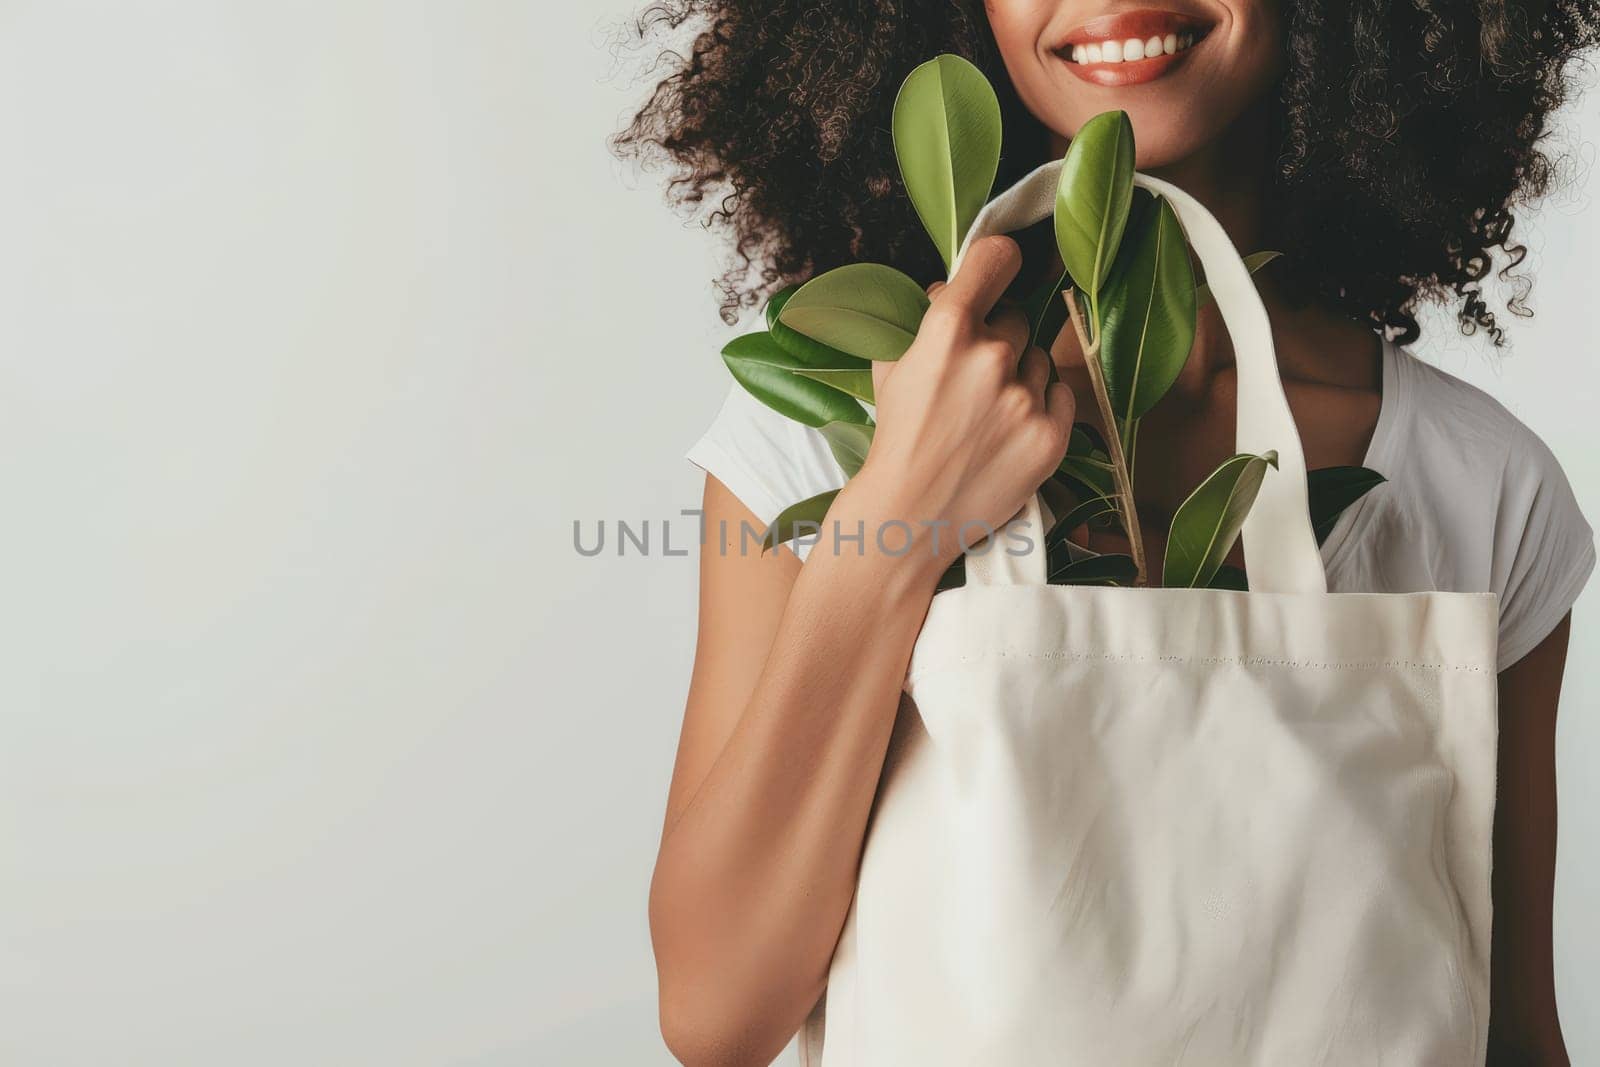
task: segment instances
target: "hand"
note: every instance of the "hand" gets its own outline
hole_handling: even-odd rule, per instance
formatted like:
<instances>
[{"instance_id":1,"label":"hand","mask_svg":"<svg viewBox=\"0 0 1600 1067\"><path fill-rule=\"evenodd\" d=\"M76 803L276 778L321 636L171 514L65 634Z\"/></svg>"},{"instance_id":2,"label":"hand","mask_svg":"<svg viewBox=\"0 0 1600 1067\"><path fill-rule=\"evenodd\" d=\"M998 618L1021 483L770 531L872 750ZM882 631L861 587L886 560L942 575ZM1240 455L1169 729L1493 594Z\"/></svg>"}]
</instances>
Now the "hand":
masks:
<instances>
[{"instance_id":1,"label":"hand","mask_svg":"<svg viewBox=\"0 0 1600 1067\"><path fill-rule=\"evenodd\" d=\"M1068 385L1049 381L1049 356L1030 344L1030 325L1020 309L994 307L1021 267L1020 247L1008 237L992 236L973 242L952 281L930 287L931 305L911 346L898 362L873 364L877 427L868 457L847 491L882 522L900 520L913 528L916 554L941 572L962 552L1011 519L1056 467L1067 449L1076 403Z\"/></svg>"}]
</instances>

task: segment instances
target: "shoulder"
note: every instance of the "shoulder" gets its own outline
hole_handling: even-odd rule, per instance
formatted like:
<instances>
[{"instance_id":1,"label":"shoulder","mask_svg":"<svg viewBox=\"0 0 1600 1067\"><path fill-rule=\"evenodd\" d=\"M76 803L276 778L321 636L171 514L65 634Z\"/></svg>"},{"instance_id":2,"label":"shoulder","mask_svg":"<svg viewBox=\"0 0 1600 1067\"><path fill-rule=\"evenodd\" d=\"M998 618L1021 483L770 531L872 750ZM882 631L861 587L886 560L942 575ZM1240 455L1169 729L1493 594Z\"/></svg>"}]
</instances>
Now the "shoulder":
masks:
<instances>
[{"instance_id":1,"label":"shoulder","mask_svg":"<svg viewBox=\"0 0 1600 1067\"><path fill-rule=\"evenodd\" d=\"M1398 393L1392 439L1386 451L1397 472L1410 480L1409 490L1429 494L1459 494L1471 487L1470 498L1500 514L1520 510L1539 492L1572 491L1559 460L1538 434L1489 393L1415 356L1403 347L1395 346L1393 384Z\"/></svg>"},{"instance_id":2,"label":"shoulder","mask_svg":"<svg viewBox=\"0 0 1600 1067\"><path fill-rule=\"evenodd\" d=\"M782 510L799 501L842 486L846 480L822 433L769 409L736 384L732 384L712 422L686 453L686 459L721 481L761 522L770 523Z\"/></svg>"},{"instance_id":3,"label":"shoulder","mask_svg":"<svg viewBox=\"0 0 1600 1067\"><path fill-rule=\"evenodd\" d=\"M1409 514L1404 525L1421 544L1433 546L1432 572L1440 588L1495 592L1500 598L1502 668L1529 652L1568 612L1595 565L1594 535L1560 461L1537 433L1487 392L1394 346L1394 381L1399 409L1380 472L1391 475L1390 508Z\"/></svg>"},{"instance_id":4,"label":"shoulder","mask_svg":"<svg viewBox=\"0 0 1600 1067\"><path fill-rule=\"evenodd\" d=\"M1429 461L1434 464L1452 458L1460 464L1470 464L1481 473L1485 462L1497 467L1514 452L1525 450L1539 441L1536 435L1498 400L1485 391L1419 358L1398 344L1391 348L1394 366L1393 381L1404 417L1399 433L1409 446L1407 451ZM1433 448L1437 442L1448 442L1448 448Z\"/></svg>"}]
</instances>

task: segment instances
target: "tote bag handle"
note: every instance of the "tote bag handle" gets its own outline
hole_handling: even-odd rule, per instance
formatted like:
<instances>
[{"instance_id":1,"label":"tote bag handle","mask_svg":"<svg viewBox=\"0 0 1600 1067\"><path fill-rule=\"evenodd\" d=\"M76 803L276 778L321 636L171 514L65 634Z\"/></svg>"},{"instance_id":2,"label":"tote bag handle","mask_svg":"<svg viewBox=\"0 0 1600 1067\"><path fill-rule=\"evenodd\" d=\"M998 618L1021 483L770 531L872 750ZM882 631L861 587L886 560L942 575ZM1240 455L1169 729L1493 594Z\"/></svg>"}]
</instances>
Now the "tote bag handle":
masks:
<instances>
[{"instance_id":1,"label":"tote bag handle","mask_svg":"<svg viewBox=\"0 0 1600 1067\"><path fill-rule=\"evenodd\" d=\"M1136 172L1133 184L1168 199L1197 255L1235 349L1238 376L1236 451L1242 453L1278 452L1278 470L1269 470L1241 531L1251 591L1282 593L1326 593L1326 577L1309 512L1306 466L1301 442L1283 389L1267 314L1249 273L1222 226L1198 200L1168 182ZM1062 160L1044 164L987 204L975 219L951 270L954 275L971 243L985 236L1021 230L1053 214ZM1043 584L1046 564L1042 549L1043 523L1036 497L1013 522L1033 524L1026 534L1039 550L1016 556L999 536L967 557L969 581L975 584Z\"/></svg>"}]
</instances>

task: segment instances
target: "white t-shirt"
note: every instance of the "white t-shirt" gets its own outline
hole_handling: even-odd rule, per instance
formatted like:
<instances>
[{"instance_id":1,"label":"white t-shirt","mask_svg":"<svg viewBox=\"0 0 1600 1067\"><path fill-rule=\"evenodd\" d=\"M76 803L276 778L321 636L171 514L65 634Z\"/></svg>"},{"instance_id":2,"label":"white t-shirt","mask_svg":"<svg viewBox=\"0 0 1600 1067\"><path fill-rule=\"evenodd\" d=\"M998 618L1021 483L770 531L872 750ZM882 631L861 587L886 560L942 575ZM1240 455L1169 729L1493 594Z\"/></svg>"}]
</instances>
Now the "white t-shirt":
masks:
<instances>
[{"instance_id":1,"label":"white t-shirt","mask_svg":"<svg viewBox=\"0 0 1600 1067\"><path fill-rule=\"evenodd\" d=\"M1537 436L1486 393L1416 358L1405 347L1384 341L1380 415L1363 464L1388 478L1346 511L1321 547L1330 592L1493 591L1499 596L1499 669L1505 669L1537 646L1566 615L1596 565L1594 535L1556 458ZM793 503L843 485L845 478L821 433L770 410L735 383L709 429L686 454L691 463L714 475L765 524Z\"/></svg>"}]
</instances>

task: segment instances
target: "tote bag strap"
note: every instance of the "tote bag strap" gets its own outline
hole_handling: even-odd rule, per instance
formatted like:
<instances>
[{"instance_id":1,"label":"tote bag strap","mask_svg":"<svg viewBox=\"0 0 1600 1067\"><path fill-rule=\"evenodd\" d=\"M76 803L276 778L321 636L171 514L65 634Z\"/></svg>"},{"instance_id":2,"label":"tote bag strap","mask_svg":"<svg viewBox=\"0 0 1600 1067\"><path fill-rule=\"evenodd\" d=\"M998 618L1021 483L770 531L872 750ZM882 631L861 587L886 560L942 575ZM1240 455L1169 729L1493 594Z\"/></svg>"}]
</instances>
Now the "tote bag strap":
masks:
<instances>
[{"instance_id":1,"label":"tote bag strap","mask_svg":"<svg viewBox=\"0 0 1600 1067\"><path fill-rule=\"evenodd\" d=\"M1168 182L1136 172L1133 183L1168 199L1201 263L1235 350L1238 381L1236 451L1243 453L1278 452L1278 470L1269 471L1241 530L1251 590L1284 593L1326 593L1326 577L1309 512L1306 466L1301 442L1283 389L1267 314L1249 273L1222 226L1198 200ZM958 270L967 248L980 237L1023 229L1053 214L1061 163L1058 159L1040 167L987 204L974 221L951 270ZM975 584L1044 583L1045 564L1041 538L1035 566L1016 564L1017 557L1004 553L1004 544L989 546L990 565L971 566L977 555L968 554L968 581ZM1025 520L1031 507L1037 519L1037 498L1014 521Z\"/></svg>"},{"instance_id":2,"label":"tote bag strap","mask_svg":"<svg viewBox=\"0 0 1600 1067\"><path fill-rule=\"evenodd\" d=\"M1044 537L1051 521L1039 495L1034 493L1021 512L987 540L969 548L964 558L965 580L967 585L1047 585L1047 554L1044 547Z\"/></svg>"}]
</instances>

